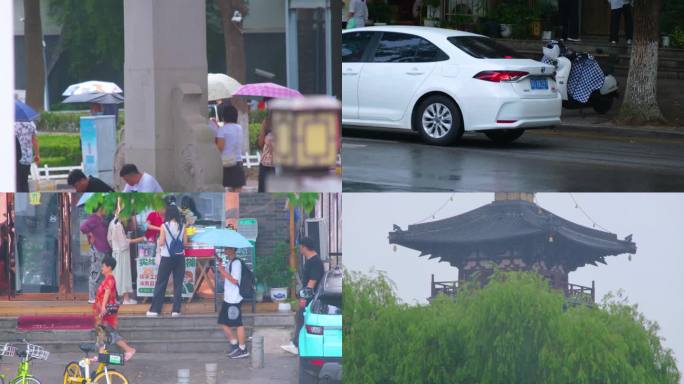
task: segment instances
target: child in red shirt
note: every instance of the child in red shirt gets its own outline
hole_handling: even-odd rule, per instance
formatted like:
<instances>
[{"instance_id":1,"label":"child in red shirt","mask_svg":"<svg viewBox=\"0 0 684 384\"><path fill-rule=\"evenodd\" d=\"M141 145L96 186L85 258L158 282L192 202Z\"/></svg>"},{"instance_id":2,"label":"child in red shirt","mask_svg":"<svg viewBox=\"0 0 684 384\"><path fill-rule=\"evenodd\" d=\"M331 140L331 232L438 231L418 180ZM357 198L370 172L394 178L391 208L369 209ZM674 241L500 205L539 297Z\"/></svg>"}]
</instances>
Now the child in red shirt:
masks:
<instances>
[{"instance_id":1,"label":"child in red shirt","mask_svg":"<svg viewBox=\"0 0 684 384\"><path fill-rule=\"evenodd\" d=\"M124 352L124 357L125 361L131 360L136 351L134 348L130 347L120 334L116 330L118 323L118 315L115 313L107 313L107 304L116 304L117 296L116 282L112 272L116 265L116 260L110 256L106 256L101 263L101 273L105 277L101 284L97 288L95 303L93 307L95 314L95 321L96 325L103 325L109 333L111 338L111 342L119 346Z\"/></svg>"}]
</instances>

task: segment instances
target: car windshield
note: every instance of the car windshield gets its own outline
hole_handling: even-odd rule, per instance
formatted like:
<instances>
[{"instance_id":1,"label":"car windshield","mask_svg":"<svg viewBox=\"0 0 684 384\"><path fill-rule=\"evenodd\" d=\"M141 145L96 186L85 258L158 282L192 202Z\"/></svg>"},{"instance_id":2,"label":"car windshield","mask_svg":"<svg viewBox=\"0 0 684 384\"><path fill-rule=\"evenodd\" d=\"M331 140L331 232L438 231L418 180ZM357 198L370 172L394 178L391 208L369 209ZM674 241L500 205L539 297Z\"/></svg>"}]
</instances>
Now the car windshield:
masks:
<instances>
[{"instance_id":1,"label":"car windshield","mask_svg":"<svg viewBox=\"0 0 684 384\"><path fill-rule=\"evenodd\" d=\"M319 298L312 303L312 313L320 314L335 315L342 315L342 295L329 295L327 296L319 296Z\"/></svg>"},{"instance_id":2,"label":"car windshield","mask_svg":"<svg viewBox=\"0 0 684 384\"><path fill-rule=\"evenodd\" d=\"M448 38L448 41L461 50L473 57L484 59L520 59L525 58L511 48L504 45L490 38L482 36L455 36Z\"/></svg>"}]
</instances>

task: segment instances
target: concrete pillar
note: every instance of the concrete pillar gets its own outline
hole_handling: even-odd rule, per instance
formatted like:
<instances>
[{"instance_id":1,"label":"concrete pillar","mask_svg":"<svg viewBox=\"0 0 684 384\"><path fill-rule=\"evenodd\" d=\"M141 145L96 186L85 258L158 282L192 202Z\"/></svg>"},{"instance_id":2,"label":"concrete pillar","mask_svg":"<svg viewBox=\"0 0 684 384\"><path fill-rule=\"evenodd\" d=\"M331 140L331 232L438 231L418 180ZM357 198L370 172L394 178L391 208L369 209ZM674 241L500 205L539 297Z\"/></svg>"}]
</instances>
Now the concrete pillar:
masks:
<instances>
[{"instance_id":1,"label":"concrete pillar","mask_svg":"<svg viewBox=\"0 0 684 384\"><path fill-rule=\"evenodd\" d=\"M221 191L222 164L218 150L214 144L213 132L208 128L207 113L207 76L205 0L124 0L125 53L124 76L125 108L126 114L124 148L125 162L136 164L139 169L155 176L165 191Z\"/></svg>"},{"instance_id":2,"label":"concrete pillar","mask_svg":"<svg viewBox=\"0 0 684 384\"><path fill-rule=\"evenodd\" d=\"M0 63L0 127L4 127L0 131L0 164L4 164L0 169L0 191L5 192L13 192L16 190L15 163L16 165L14 131L13 127L14 121L14 39L13 20L14 14L13 5L14 1L0 1L0 57L4 58Z\"/></svg>"}]
</instances>

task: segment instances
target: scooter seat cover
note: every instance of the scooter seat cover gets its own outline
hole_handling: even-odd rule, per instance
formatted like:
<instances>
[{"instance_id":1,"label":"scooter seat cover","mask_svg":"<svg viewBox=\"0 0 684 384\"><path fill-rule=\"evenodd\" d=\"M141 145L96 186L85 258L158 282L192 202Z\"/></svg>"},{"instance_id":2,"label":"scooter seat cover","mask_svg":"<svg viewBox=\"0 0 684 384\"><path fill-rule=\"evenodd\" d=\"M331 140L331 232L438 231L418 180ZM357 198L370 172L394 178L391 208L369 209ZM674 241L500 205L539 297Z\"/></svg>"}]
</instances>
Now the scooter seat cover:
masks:
<instances>
[{"instance_id":1,"label":"scooter seat cover","mask_svg":"<svg viewBox=\"0 0 684 384\"><path fill-rule=\"evenodd\" d=\"M600 89L603 85L605 80L605 76L597 61L590 54L579 55L573 60L572 65L568 79L568 87L567 89L568 95L578 102L585 103L589 100L591 93Z\"/></svg>"}]
</instances>

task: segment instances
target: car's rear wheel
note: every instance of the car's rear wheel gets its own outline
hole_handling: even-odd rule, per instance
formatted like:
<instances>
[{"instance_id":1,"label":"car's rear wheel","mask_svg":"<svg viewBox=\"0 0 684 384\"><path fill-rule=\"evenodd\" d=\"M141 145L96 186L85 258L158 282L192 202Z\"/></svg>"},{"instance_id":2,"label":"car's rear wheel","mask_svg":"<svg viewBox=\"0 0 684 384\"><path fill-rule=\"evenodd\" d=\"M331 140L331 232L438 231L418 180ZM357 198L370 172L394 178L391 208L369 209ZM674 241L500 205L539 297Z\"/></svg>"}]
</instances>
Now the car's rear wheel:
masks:
<instances>
[{"instance_id":1,"label":"car's rear wheel","mask_svg":"<svg viewBox=\"0 0 684 384\"><path fill-rule=\"evenodd\" d=\"M312 376L305 371L304 367L304 363L302 359L300 357L299 362L299 384L317 384L318 382L317 378Z\"/></svg>"},{"instance_id":2,"label":"car's rear wheel","mask_svg":"<svg viewBox=\"0 0 684 384\"><path fill-rule=\"evenodd\" d=\"M525 129L504 129L500 130L492 130L484 132L487 137L493 141L498 144L509 144L519 138L524 133Z\"/></svg>"},{"instance_id":3,"label":"car's rear wheel","mask_svg":"<svg viewBox=\"0 0 684 384\"><path fill-rule=\"evenodd\" d=\"M414 130L418 131L425 142L435 145L448 145L457 142L463 134L463 127L461 114L459 109L453 100L445 96L435 95L427 98L420 104L414 118Z\"/></svg>"}]
</instances>

